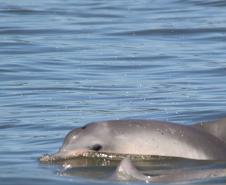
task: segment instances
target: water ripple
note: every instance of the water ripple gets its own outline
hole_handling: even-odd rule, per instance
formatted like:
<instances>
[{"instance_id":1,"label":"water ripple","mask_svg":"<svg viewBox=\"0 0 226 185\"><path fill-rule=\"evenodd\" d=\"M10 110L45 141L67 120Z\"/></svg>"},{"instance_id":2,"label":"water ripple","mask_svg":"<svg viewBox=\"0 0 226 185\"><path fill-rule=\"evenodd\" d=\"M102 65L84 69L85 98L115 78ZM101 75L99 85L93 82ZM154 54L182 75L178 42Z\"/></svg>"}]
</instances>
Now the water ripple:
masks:
<instances>
[{"instance_id":1,"label":"water ripple","mask_svg":"<svg viewBox=\"0 0 226 185\"><path fill-rule=\"evenodd\" d=\"M68 131L72 129L97 120L118 119L154 119L177 122L183 124L212 120L225 116L226 104L226 67L225 63L226 53L226 13L224 0L190 0L186 1L176 0L144 0L136 1L73 0L38 0L21 1L11 0L0 4L0 56L1 60L0 65L0 137L1 141L0 150L0 179L5 184L57 184L100 184L93 179L101 168L93 167L93 171L86 171L87 178L78 177L78 170L70 177L57 176L60 166L39 164L37 158L46 153L51 153L57 151ZM205 179L199 183L224 183L224 179L216 179L212 181ZM186 166L194 167L195 162L181 163L180 169ZM209 164L225 167L224 163L218 164L209 161ZM202 170L209 168L203 164ZM114 184L112 181L105 184ZM189 181L189 185L195 184Z\"/></svg>"},{"instance_id":2,"label":"water ripple","mask_svg":"<svg viewBox=\"0 0 226 185\"><path fill-rule=\"evenodd\" d=\"M220 33L225 34L226 32L226 28L222 27L223 28L181 28L163 29L154 29L130 31L126 32L121 32L111 33L108 35L119 36L152 36L171 35L179 36L180 35L188 35L205 34L216 33Z\"/></svg>"}]
</instances>

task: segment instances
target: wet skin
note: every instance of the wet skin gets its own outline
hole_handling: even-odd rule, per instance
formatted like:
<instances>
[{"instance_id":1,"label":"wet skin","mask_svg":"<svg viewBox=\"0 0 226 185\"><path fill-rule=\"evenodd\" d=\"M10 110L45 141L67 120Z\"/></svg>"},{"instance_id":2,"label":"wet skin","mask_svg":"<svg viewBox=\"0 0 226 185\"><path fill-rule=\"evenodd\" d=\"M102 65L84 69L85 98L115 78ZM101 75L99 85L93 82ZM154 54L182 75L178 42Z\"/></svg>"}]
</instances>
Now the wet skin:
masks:
<instances>
[{"instance_id":1,"label":"wet skin","mask_svg":"<svg viewBox=\"0 0 226 185\"><path fill-rule=\"evenodd\" d=\"M215 135L212 135L210 129L202 129L203 125L197 124L193 126L188 126L167 122L140 120L114 120L112 121L95 122L86 125L80 128L76 128L69 132L66 137L62 146L57 153L50 157L55 160L71 158L81 156L86 156L94 152L100 152L112 154L150 155L187 158L189 159L208 160L226 160L226 143ZM223 122L221 125L225 127Z\"/></svg>"}]
</instances>

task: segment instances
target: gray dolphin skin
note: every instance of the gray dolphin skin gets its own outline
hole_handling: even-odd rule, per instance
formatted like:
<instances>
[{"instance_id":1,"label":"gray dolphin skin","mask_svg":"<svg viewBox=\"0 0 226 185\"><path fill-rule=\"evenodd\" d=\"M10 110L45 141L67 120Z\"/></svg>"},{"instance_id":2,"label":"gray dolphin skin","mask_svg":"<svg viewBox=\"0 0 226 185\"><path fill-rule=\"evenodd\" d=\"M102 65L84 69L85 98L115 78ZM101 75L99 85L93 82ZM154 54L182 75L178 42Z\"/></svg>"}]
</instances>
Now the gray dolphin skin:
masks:
<instances>
[{"instance_id":1,"label":"gray dolphin skin","mask_svg":"<svg viewBox=\"0 0 226 185\"><path fill-rule=\"evenodd\" d=\"M112 180L126 181L135 180L143 181L147 182L151 182L152 180L150 176L142 174L141 172L136 169L136 167L132 164L131 160L127 157L120 162L116 169L114 173L109 179Z\"/></svg>"},{"instance_id":2,"label":"gray dolphin skin","mask_svg":"<svg viewBox=\"0 0 226 185\"><path fill-rule=\"evenodd\" d=\"M114 173L110 179L110 180L127 181L143 181L147 183L160 182L171 182L169 183L178 182L183 182L187 181L204 179L209 178L209 179L214 178L225 177L226 175L226 169L219 169L199 170L173 170L171 171L167 174L154 176L146 175L142 174L139 170L137 170L135 166L134 166L129 158L124 158L120 163Z\"/></svg>"},{"instance_id":3,"label":"gray dolphin skin","mask_svg":"<svg viewBox=\"0 0 226 185\"><path fill-rule=\"evenodd\" d=\"M62 146L56 154L45 156L41 158L42 161L49 160L58 160L72 158L80 156L87 156L91 153L100 152L112 154L139 155L174 157L203 160L226 160L226 144L225 140L226 122L226 118L215 122L195 124L190 126L182 125L174 123L148 120L117 120L96 122L88 124L80 128L76 128L69 132L65 138Z\"/></svg>"}]
</instances>

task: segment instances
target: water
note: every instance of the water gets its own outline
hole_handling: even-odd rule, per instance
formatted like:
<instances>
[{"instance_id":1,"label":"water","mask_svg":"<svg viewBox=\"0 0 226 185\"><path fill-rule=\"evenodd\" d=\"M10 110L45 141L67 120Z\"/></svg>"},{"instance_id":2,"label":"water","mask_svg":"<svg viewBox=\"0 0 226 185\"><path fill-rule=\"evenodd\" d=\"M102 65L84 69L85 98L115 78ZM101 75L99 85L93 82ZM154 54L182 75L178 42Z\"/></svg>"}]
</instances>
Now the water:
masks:
<instances>
[{"instance_id":1,"label":"water","mask_svg":"<svg viewBox=\"0 0 226 185\"><path fill-rule=\"evenodd\" d=\"M10 0L6 1L0 0L0 116L0 137L1 141L0 150L0 184L99 184L98 180L74 176L68 177L57 175L61 166L40 164L37 159L44 153L55 152L61 144L65 135L71 128L83 125L88 122L97 120L130 118L155 119L173 121L183 124L215 119L225 116L226 102L226 13L226 3L222 0L209 0L205 1L193 0L184 1L176 0L142 0L138 1L126 0L122 1L88 0L38 0ZM198 183L220 184L224 183L225 179L217 179L213 181L203 180ZM95 167L94 172L102 168Z\"/></svg>"}]
</instances>

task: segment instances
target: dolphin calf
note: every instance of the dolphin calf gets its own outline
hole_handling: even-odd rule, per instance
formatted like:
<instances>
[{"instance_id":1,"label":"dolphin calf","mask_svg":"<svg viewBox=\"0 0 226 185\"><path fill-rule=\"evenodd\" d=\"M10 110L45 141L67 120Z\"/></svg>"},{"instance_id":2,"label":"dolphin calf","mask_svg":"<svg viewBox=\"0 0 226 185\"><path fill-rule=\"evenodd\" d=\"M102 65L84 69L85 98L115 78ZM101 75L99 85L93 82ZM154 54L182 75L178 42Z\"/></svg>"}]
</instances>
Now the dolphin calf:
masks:
<instances>
[{"instance_id":1,"label":"dolphin calf","mask_svg":"<svg viewBox=\"0 0 226 185\"><path fill-rule=\"evenodd\" d=\"M204 169L198 170L173 170L166 174L153 176L141 173L132 163L130 159L126 156L120 163L114 173L110 178L110 180L129 181L143 181L147 183L160 182L171 182L169 183L176 182L183 182L187 181L204 179L208 178L209 179L213 178L226 177L226 169L216 169L202 170Z\"/></svg>"},{"instance_id":2,"label":"dolphin calf","mask_svg":"<svg viewBox=\"0 0 226 185\"><path fill-rule=\"evenodd\" d=\"M80 128L75 128L66 135L63 145L56 154L43 156L40 160L42 161L67 159L82 156L89 156L89 154L101 152L109 154L135 155L152 156L175 157L202 160L226 160L226 138L225 134L226 128L226 118L218 121L210 123L201 123L190 125L182 125L174 123L149 120L117 120L96 122L90 123Z\"/></svg>"}]
</instances>

